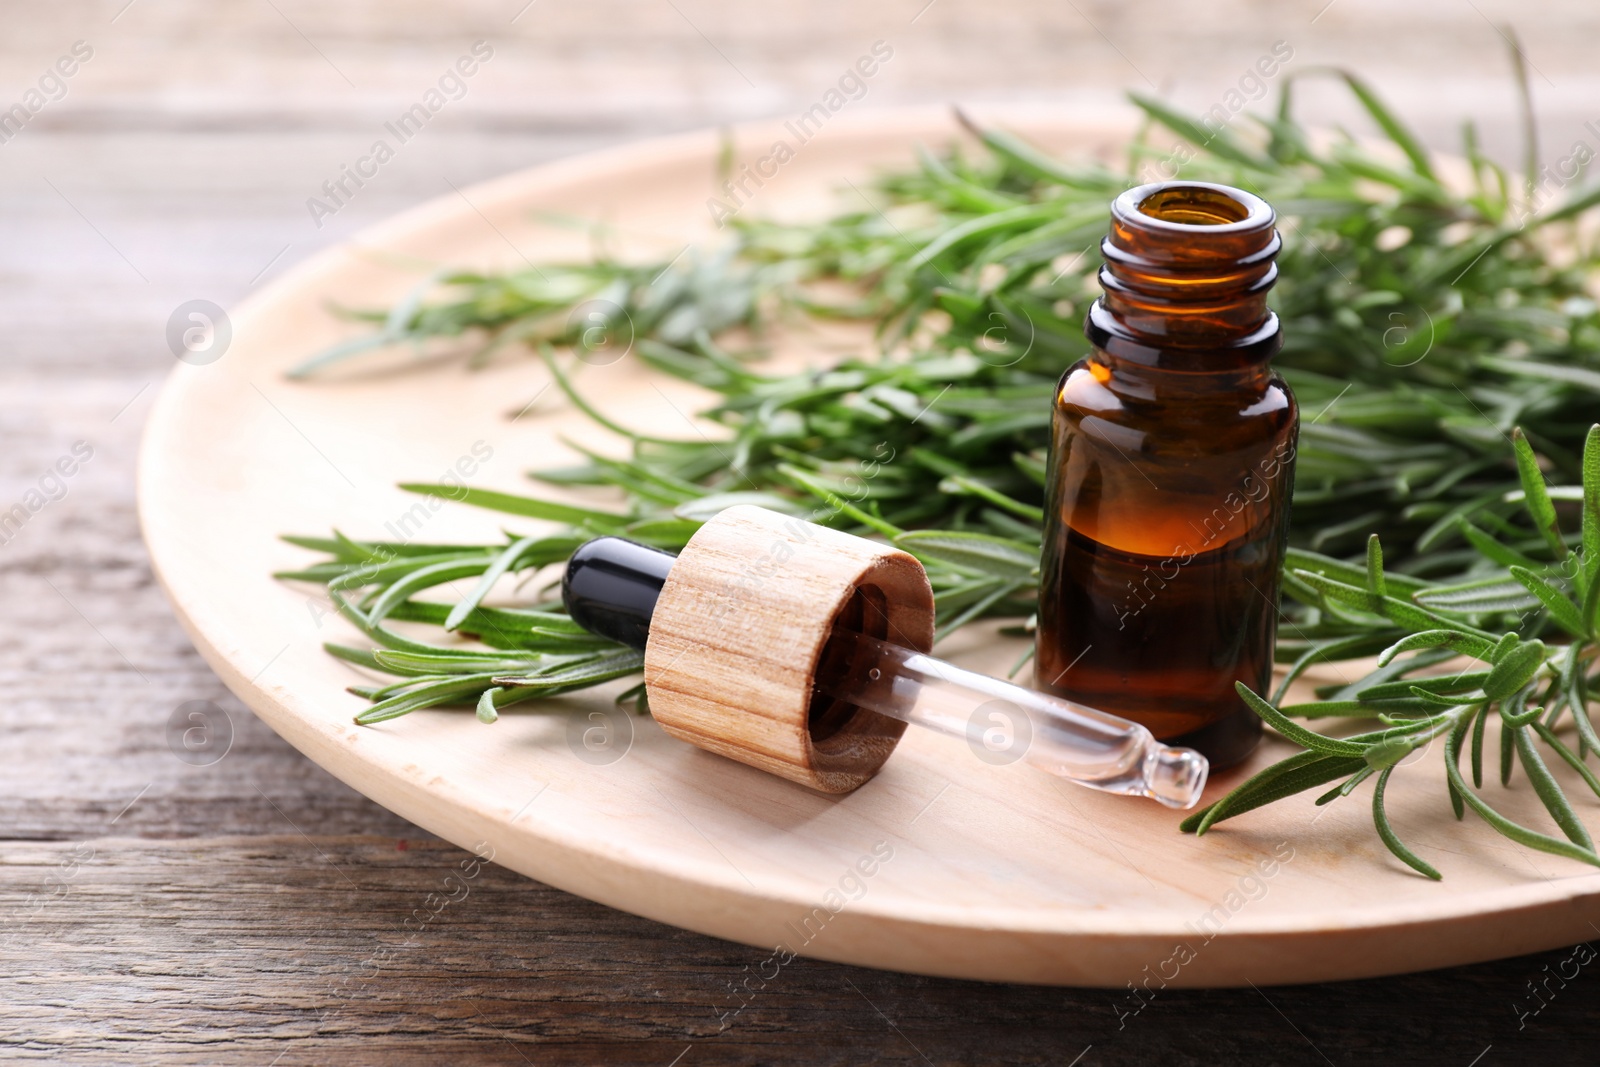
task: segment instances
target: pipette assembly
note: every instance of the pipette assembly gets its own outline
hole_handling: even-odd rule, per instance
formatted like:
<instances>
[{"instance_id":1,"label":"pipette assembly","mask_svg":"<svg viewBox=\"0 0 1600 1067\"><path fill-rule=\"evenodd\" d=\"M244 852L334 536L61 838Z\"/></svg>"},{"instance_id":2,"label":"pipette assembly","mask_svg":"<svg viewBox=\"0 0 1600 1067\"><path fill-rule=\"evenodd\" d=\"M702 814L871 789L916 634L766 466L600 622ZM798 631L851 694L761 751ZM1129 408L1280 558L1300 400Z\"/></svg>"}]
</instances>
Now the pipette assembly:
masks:
<instances>
[{"instance_id":1,"label":"pipette assembly","mask_svg":"<svg viewBox=\"0 0 1600 1067\"><path fill-rule=\"evenodd\" d=\"M921 564L905 551L757 507L737 505L703 525L678 556L615 536L583 544L569 561L561 589L570 616L587 630L643 650L646 687L652 715L669 735L825 793L847 793L870 779L888 760L908 724L964 739L982 765L1021 762L1099 791L1152 798L1172 808L1191 808L1201 795L1210 765L1197 751L1163 745L1143 726L1111 714L952 665L930 655L934 628L933 593Z\"/></svg>"}]
</instances>

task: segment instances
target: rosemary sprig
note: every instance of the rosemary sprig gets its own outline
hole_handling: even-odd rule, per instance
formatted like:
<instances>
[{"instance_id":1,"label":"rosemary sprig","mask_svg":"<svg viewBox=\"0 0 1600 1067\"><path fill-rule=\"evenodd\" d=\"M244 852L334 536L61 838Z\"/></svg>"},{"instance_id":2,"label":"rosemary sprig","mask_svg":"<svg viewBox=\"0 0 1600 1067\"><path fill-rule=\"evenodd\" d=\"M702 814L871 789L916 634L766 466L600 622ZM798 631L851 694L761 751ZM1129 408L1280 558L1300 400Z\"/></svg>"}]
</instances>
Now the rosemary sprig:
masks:
<instances>
[{"instance_id":1,"label":"rosemary sprig","mask_svg":"<svg viewBox=\"0 0 1600 1067\"><path fill-rule=\"evenodd\" d=\"M1109 201L1156 151L1136 143L1126 171L1060 162L1002 131L982 130L984 155L922 156L918 168L884 176L876 204L815 224L739 223L732 244L670 264L547 266L502 275L446 274L434 278L394 309L365 315L379 330L310 361L295 373L311 374L373 349L469 337L468 358L524 343L582 344L570 310L601 300L645 364L722 394L709 416L733 430L732 471L740 484L792 489L779 465L841 477L879 441L923 447L920 456L874 487L875 504L904 508L896 525L975 529L1010 537L985 511L1035 524L1051 393L1060 370L1087 352L1080 320L1093 297ZM1288 82L1277 115L1255 119L1266 143L1259 151L1234 134L1205 135L1183 175L1251 187L1277 205L1286 221L1275 306L1286 323L1286 348L1277 361L1309 412L1299 450L1294 537L1302 547L1333 554L1358 550L1368 533L1379 532L1401 572L1455 574L1475 558L1457 519L1468 514L1489 525L1513 510L1504 493L1516 485L1500 444L1513 425L1539 428L1533 441L1562 474L1576 478L1577 451L1600 385L1600 313L1584 288L1597 254L1571 221L1600 200L1596 187L1537 212L1467 138L1472 177L1461 192L1443 183L1407 129L1358 81L1357 99L1398 147L1400 163L1343 136L1324 148L1292 118ZM792 316L847 317L875 323L879 348L898 357L846 362L822 374L764 378L718 342L735 325L756 331ZM730 465L702 443L667 446L637 440L641 459L682 469L696 485ZM1200 136L1199 124L1150 99L1133 98L1154 123L1180 136ZM568 474L568 482L617 484L618 473L596 466ZM836 297L839 280L854 287L848 300ZM1016 506L985 499L991 488Z\"/></svg>"},{"instance_id":2,"label":"rosemary sprig","mask_svg":"<svg viewBox=\"0 0 1600 1067\"><path fill-rule=\"evenodd\" d=\"M728 503L756 502L897 542L926 561L936 587L942 634L986 616L1024 620L1033 610L1050 396L1060 371L1088 351L1079 324L1093 297L1107 204L1157 152L1141 137L1123 169L1059 161L1004 131L976 130L984 150L932 157L878 180L873 204L812 225L739 222L731 244L668 264L593 263L491 275L435 275L392 310L360 314L375 331L312 359L295 373L313 375L386 347L462 342L475 365L503 348L536 350L574 406L628 440L630 454L532 474L545 485L613 487L626 502L615 512L474 489L464 502L565 525L560 534L457 547L293 538L328 558L288 577L326 583L337 608L379 648L329 650L399 681L356 690L374 700L361 722L440 704L477 702L480 719L517 700L576 689L625 675L631 653L577 632L551 603L513 609L484 605L495 582L560 562L583 537L614 532L673 549ZM1600 571L1600 463L1584 440L1600 385L1600 314L1585 291L1597 254L1574 221L1600 201L1600 188L1575 191L1550 208L1517 191L1466 130L1467 188L1447 185L1415 138L1359 79L1340 75L1396 150L1373 149L1344 136L1324 144L1294 121L1287 80L1277 109L1244 135L1214 134L1160 102L1134 96L1151 123L1195 145L1183 175L1252 188L1281 210L1285 241L1276 300L1288 341L1278 361L1305 407L1278 657L1290 670L1274 694L1244 699L1304 749L1184 825L1193 831L1312 786L1338 781L1327 802L1373 778L1377 832L1405 863L1437 875L1399 842L1384 810L1384 790L1403 756L1440 737L1452 762L1470 750L1474 786L1452 769L1450 798L1524 843L1592 858L1534 740L1594 786L1584 757L1599 746L1586 710ZM581 390L583 364L595 362L574 309L588 307L630 334L634 358L717 394L705 416L728 430L725 443L652 439L613 422ZM729 347L796 316L872 322L878 353L795 374L762 374L758 350ZM1503 777L1520 761L1566 840L1510 825L1477 795L1489 718L1499 719ZM1385 662L1356 685L1324 687L1313 704L1282 706L1290 682L1312 664L1382 653ZM1315 734L1296 720L1366 717L1381 728L1342 739ZM400 621L440 627L449 643L425 644L385 626ZM1562 534L1556 510L1582 500L1581 534ZM1475 658L1483 669L1433 676L1454 655ZM1585 483L1546 491L1535 450L1556 477ZM470 590L452 605L425 599L450 583Z\"/></svg>"},{"instance_id":3,"label":"rosemary sprig","mask_svg":"<svg viewBox=\"0 0 1600 1067\"><path fill-rule=\"evenodd\" d=\"M1349 565L1303 557L1290 563L1288 592L1309 610L1303 633L1312 653L1361 633L1388 642L1375 669L1356 682L1319 691L1324 701L1286 706L1276 704L1239 685L1240 695L1260 717L1303 751L1261 771L1212 805L1183 821L1182 830L1203 834L1221 820L1337 779L1344 780L1317 800L1320 805L1345 797L1376 772L1372 814L1380 838L1400 860L1431 879L1442 876L1401 842L1384 809L1384 786L1402 759L1442 737L1449 796L1458 819L1469 807L1499 833L1528 847L1600 866L1593 840L1533 740L1541 740L1600 797L1600 781L1584 762L1588 753L1600 746L1587 704L1591 662L1600 650L1596 611L1600 592L1600 429L1592 425L1582 453L1581 531L1576 551L1570 550L1532 447L1520 430L1512 435L1523 505L1551 558L1540 564L1479 530L1472 540L1486 558L1506 564L1500 573L1454 587L1429 584L1404 591L1389 588L1378 537L1372 535L1364 574L1357 576ZM1499 734L1503 785L1518 762L1561 835L1552 837L1500 815L1481 795L1483 741L1492 721ZM1383 728L1345 738L1310 731L1295 719L1332 717L1373 719ZM1504 621L1508 607L1522 611L1519 629L1496 633L1491 627ZM1460 758L1470 733L1472 783L1461 771ZM1438 673L1463 657L1482 665ZM1577 737L1577 752L1559 736L1567 728ZM1453 596L1464 588L1480 595L1476 601ZM1523 591L1483 598L1484 589Z\"/></svg>"}]
</instances>

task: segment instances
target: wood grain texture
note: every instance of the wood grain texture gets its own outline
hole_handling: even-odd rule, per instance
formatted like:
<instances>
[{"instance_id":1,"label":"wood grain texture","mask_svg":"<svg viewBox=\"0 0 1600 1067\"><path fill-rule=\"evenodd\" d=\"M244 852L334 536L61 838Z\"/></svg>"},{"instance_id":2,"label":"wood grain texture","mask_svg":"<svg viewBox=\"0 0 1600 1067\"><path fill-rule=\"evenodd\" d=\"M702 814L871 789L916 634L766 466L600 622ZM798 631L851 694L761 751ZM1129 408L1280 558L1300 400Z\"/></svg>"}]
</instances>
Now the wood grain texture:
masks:
<instances>
[{"instance_id":1,"label":"wood grain texture","mask_svg":"<svg viewBox=\"0 0 1600 1067\"><path fill-rule=\"evenodd\" d=\"M813 709L817 666L829 635L837 624L924 652L931 650L934 631L934 598L922 565L906 552L753 506L729 508L695 532L671 570L653 616L644 670L653 718L668 735L825 793L849 793L877 773L904 732L905 724L858 708ZM829 724L825 736L817 736L816 722Z\"/></svg>"},{"instance_id":2,"label":"wood grain texture","mask_svg":"<svg viewBox=\"0 0 1600 1067\"><path fill-rule=\"evenodd\" d=\"M138 433L155 381L172 363L160 334L173 306L196 295L230 303L332 239L456 185L604 143L807 104L882 12L862 6L679 4L765 91L752 91L666 6L634 30L634 6L540 4L517 22L503 90L481 93L321 231L308 222L303 200L455 51L479 15L509 22L517 3L280 5L318 46L346 45L369 56L352 93L270 5L141 0L113 23L124 0L33 7L9 21L0 56L8 102L74 38L108 42L66 100L0 151L0 321L0 488L9 504L78 439L97 450L66 493L0 548L0 637L0 1060L88 1063L603 1063L626 1064L1066 1063L1097 1064L1590 1063L1600 1015L1592 967L1564 987L1548 977L1572 957L1568 950L1392 979L1295 988L1161 993L1131 1018L1127 991L1059 990L924 979L798 959L720 1029L764 954L608 910L492 866L406 950L362 971L351 968L405 939L403 922L465 857L340 785L243 711L195 654L156 587L137 536L131 481ZM1512 160L1511 105L1493 23L1514 18L1534 63L1549 162L1564 154L1594 110L1593 4L1398 4L1343 0L1311 23L1323 3L1193 3L1178 21L1160 4L937 3L906 32L917 3L891 8L906 80L874 89L874 102L1033 97L1101 101L1138 80L1123 55L1189 105L1207 107L1275 35L1291 38L1306 60L1358 65L1445 148L1461 111L1485 114L1492 142ZM230 714L236 737L227 758L210 768L180 764L166 746L166 718L186 700L212 700ZM61 895L32 907L82 845L96 849ZM1555 992L1536 1016L1530 982Z\"/></svg>"}]
</instances>

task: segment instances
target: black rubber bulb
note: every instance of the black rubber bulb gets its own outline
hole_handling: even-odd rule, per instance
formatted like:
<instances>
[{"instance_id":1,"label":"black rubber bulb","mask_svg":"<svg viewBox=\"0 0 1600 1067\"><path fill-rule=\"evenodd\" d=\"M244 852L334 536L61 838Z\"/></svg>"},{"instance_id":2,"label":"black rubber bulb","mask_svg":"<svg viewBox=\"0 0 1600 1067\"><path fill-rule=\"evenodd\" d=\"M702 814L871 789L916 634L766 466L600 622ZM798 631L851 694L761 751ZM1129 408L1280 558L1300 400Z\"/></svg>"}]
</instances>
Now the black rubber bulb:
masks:
<instances>
[{"instance_id":1,"label":"black rubber bulb","mask_svg":"<svg viewBox=\"0 0 1600 1067\"><path fill-rule=\"evenodd\" d=\"M641 650L645 648L651 620L660 592L677 557L671 553L612 535L585 542L571 555L562 580L562 600L571 618L587 630Z\"/></svg>"}]
</instances>

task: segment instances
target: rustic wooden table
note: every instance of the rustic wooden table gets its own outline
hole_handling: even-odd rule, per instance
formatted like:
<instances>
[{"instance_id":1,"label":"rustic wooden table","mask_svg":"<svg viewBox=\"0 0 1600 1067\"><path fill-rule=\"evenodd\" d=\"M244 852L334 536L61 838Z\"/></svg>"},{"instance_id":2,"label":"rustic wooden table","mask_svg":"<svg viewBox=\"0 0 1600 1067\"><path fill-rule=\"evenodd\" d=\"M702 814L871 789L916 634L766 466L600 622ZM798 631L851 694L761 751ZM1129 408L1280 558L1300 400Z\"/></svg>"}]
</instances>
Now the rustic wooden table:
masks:
<instances>
[{"instance_id":1,"label":"rustic wooden table","mask_svg":"<svg viewBox=\"0 0 1600 1067\"><path fill-rule=\"evenodd\" d=\"M138 539L132 478L141 423L168 364L165 323L177 304L202 296L227 306L310 252L402 207L509 169L650 134L800 109L876 39L896 49L868 104L1028 98L1079 108L1114 107L1121 87L1166 91L1196 109L1215 105L1277 40L1294 48L1293 66L1359 65L1443 148L1463 111L1481 116L1491 145L1512 159L1514 113L1498 23L1515 19L1533 65L1548 162L1600 141L1600 85L1588 55L1600 16L1591 2L1396 5L1367 0L1187 4L954 0L754 5L715 0L422 2L418 0L92 0L11 16L0 44L0 107L19 100L33 114L0 142L0 322L0 512L17 502L80 440L94 453L23 526L0 531L4 591L0 777L0 1059L168 1063L954 1063L1589 1063L1600 1010L1588 970L1570 978L1572 950L1429 974L1326 986L1159 994L1134 1016L1122 992L1023 988L929 979L800 960L740 1012L737 987L766 954L618 913L492 867L414 942L403 927L462 854L348 790L264 728L215 680L172 619ZM495 49L463 96L334 215L314 222L305 202L480 38ZM192 767L169 749L169 716L194 699L224 708L236 737L222 762ZM1328 121L1351 116L1331 95L1306 93ZM80 41L71 77L47 73Z\"/></svg>"}]
</instances>

